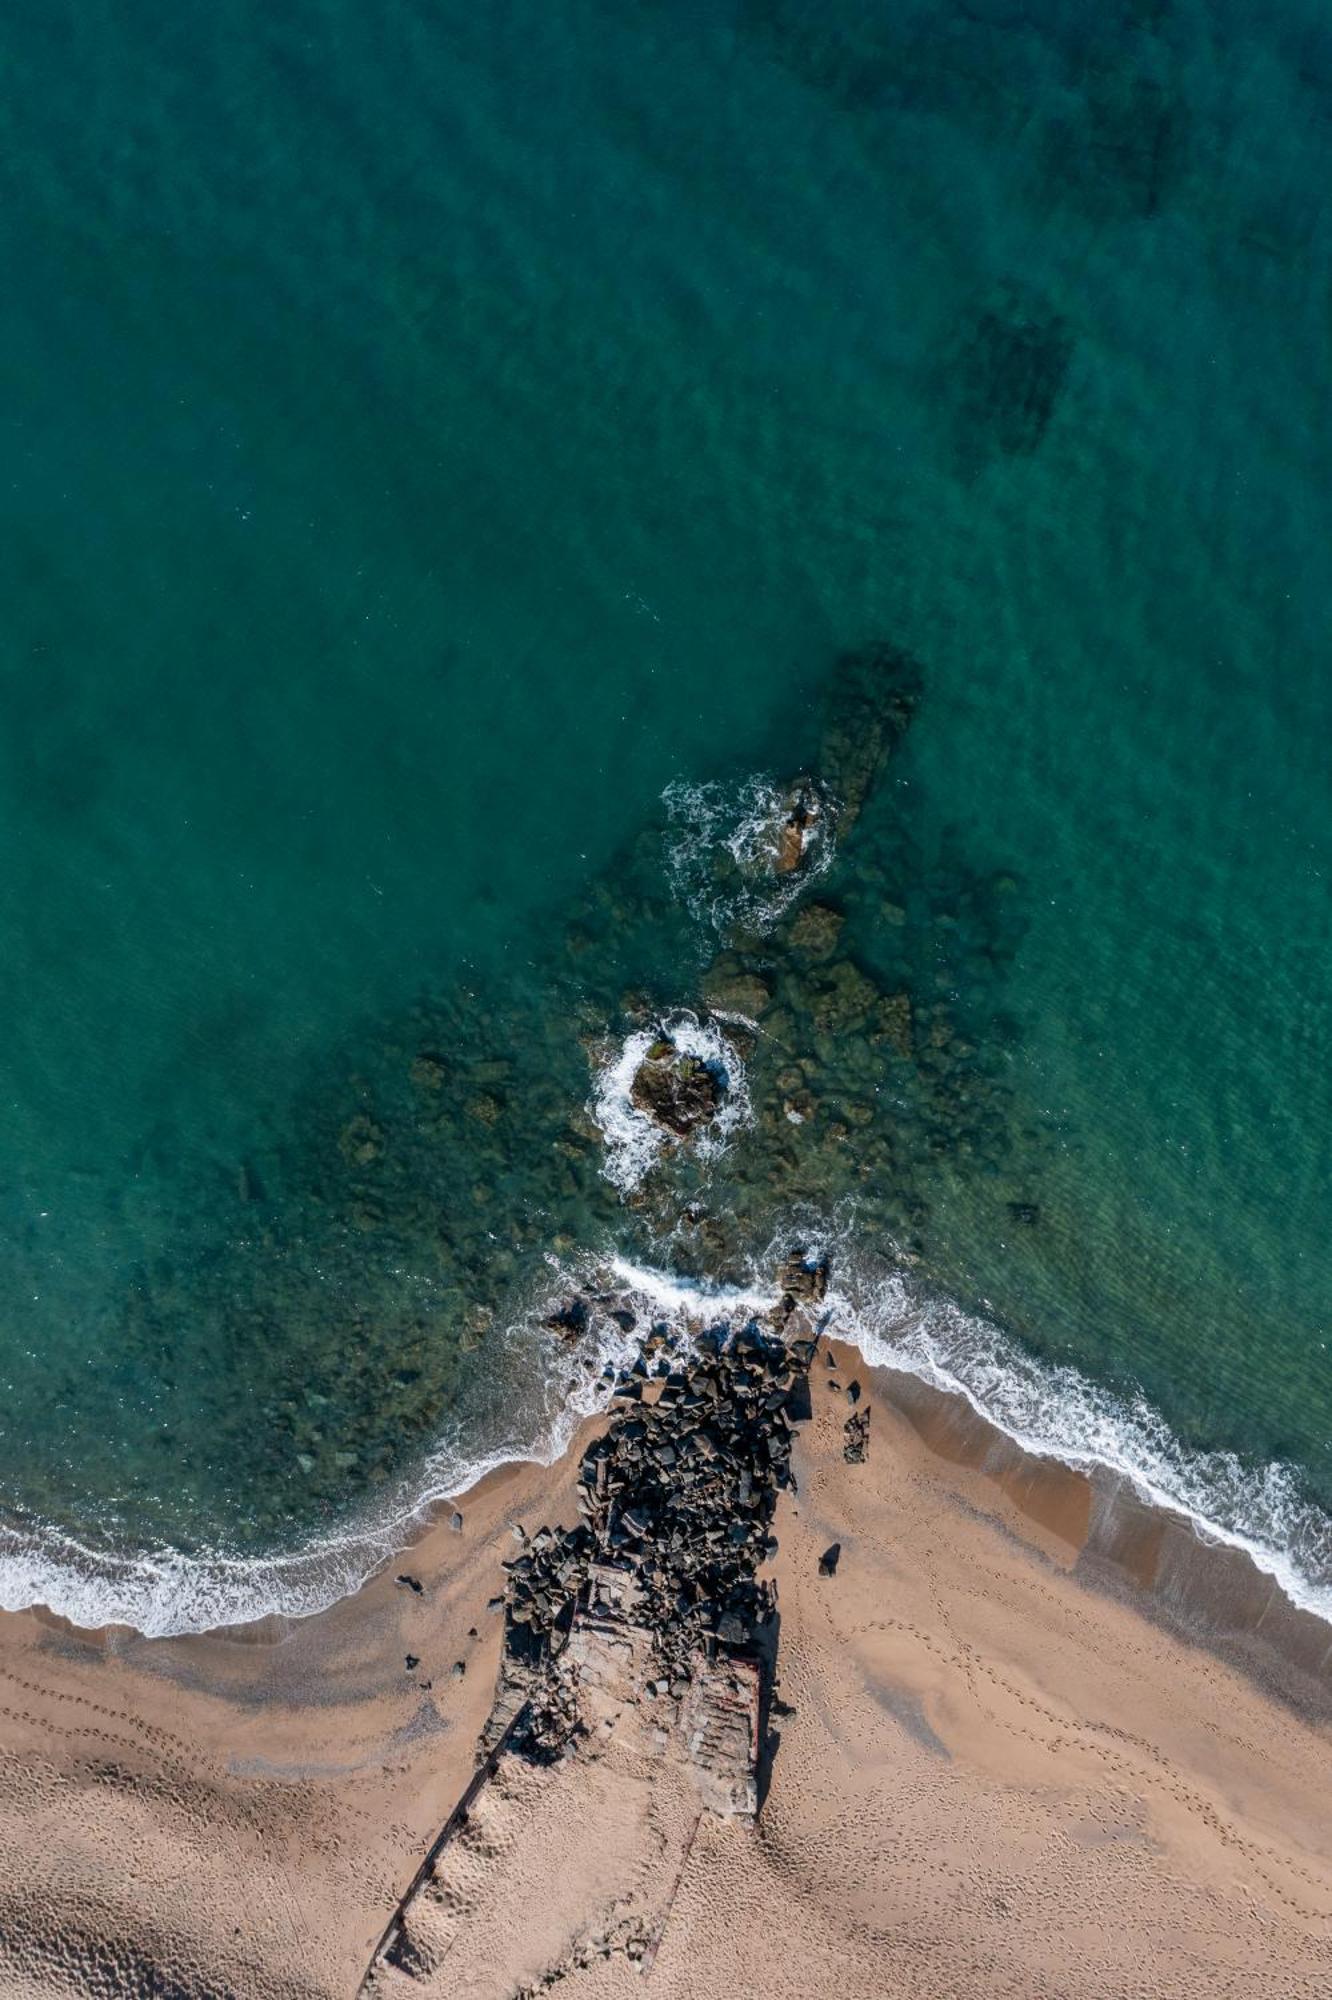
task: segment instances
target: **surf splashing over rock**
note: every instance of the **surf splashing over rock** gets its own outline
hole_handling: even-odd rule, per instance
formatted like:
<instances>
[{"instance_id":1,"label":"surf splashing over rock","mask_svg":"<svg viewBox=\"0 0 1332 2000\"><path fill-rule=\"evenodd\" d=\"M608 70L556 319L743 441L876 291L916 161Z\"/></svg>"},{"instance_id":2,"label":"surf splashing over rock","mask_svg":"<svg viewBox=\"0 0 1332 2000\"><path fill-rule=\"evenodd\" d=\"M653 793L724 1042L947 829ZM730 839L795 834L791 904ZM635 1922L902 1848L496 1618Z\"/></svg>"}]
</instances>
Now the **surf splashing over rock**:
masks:
<instances>
[{"instance_id":1,"label":"surf splashing over rock","mask_svg":"<svg viewBox=\"0 0 1332 2000\"><path fill-rule=\"evenodd\" d=\"M721 936L740 929L762 935L774 926L814 879L826 872L834 856L838 806L825 786L803 778L784 785L764 775L754 775L737 784L674 782L662 793L669 823L666 848L667 872L676 894L695 916Z\"/></svg>"},{"instance_id":2,"label":"surf splashing over rock","mask_svg":"<svg viewBox=\"0 0 1332 2000\"><path fill-rule=\"evenodd\" d=\"M752 1108L743 1062L734 1043L716 1022L684 1008L651 1025L634 1030L604 1058L595 1076L590 1114L602 1133L605 1151L603 1173L625 1196L633 1193L660 1159L684 1143L703 1163L721 1156L733 1134L752 1121ZM659 1047L700 1066L716 1081L715 1110L687 1132L674 1130L644 1107L640 1080Z\"/></svg>"}]
</instances>

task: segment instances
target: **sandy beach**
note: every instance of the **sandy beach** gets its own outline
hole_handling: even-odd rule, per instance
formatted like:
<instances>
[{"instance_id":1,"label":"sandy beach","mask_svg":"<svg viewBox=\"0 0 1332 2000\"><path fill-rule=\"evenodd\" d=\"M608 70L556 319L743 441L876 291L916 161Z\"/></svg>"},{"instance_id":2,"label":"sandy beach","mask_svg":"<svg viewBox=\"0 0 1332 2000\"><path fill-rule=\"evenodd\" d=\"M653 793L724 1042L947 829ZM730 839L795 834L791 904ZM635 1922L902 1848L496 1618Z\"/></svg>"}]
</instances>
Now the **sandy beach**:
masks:
<instances>
[{"instance_id":1,"label":"sandy beach","mask_svg":"<svg viewBox=\"0 0 1332 2000\"><path fill-rule=\"evenodd\" d=\"M819 1363L794 1455L799 1489L779 1499L774 1577L780 1610L775 1755L757 1828L703 1814L683 1768L645 1756L632 1720L602 1729L552 1771L505 1761L441 1863L432 1903L436 1969L420 1980L391 1972L375 1991L479 1996L655 1991L665 1996L1117 1996L1315 1996L1332 1989L1332 1727L1326 1627L1283 1609L1264 1578L1082 1476L1023 1458L958 1404L835 1348L835 1368ZM76 1632L36 1612L0 1621L0 1994L353 1996L396 1902L471 1776L499 1656L501 1561L514 1550L510 1524L573 1521L576 1453L554 1466L505 1468L467 1497L359 1595L310 1620L174 1641ZM845 1387L856 1379L873 1418L868 1462L844 1464ZM819 1575L819 1554L840 1542L836 1574Z\"/></svg>"}]
</instances>

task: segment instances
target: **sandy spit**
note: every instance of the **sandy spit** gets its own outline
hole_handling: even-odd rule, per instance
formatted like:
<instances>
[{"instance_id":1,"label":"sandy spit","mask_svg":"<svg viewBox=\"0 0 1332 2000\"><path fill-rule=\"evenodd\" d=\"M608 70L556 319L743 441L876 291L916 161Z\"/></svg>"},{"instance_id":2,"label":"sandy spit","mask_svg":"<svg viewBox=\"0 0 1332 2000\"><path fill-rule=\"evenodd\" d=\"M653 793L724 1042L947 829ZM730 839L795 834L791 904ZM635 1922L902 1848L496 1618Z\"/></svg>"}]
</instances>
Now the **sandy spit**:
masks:
<instances>
[{"instance_id":1,"label":"sandy spit","mask_svg":"<svg viewBox=\"0 0 1332 2000\"><path fill-rule=\"evenodd\" d=\"M1326 1629L1292 1616L1248 1572L1092 1480L1022 1458L956 1404L835 1349L836 1368L816 1361L813 1416L796 1445L799 1490L778 1507L779 1739L757 1831L700 1817L685 1771L638 1756L630 1718L552 1774L505 1767L440 1869L433 1976L384 1986L403 1997L658 1994L665 2000L907 2000L1134 2000L1322 2000L1332 1989L1332 1697ZM171 1641L78 1632L36 1612L0 1618L0 1995L350 2000L392 1907L468 1779L498 1657L500 1561L514 1549L509 1524L573 1519L573 1456L553 1468L507 1467L464 1499L461 1534L442 1521L355 1597L312 1619ZM851 1379L873 1411L869 1462L848 1467L840 1454ZM841 1543L836 1575L818 1575L818 1554ZM420 1596L393 1581L400 1570L421 1580Z\"/></svg>"}]
</instances>

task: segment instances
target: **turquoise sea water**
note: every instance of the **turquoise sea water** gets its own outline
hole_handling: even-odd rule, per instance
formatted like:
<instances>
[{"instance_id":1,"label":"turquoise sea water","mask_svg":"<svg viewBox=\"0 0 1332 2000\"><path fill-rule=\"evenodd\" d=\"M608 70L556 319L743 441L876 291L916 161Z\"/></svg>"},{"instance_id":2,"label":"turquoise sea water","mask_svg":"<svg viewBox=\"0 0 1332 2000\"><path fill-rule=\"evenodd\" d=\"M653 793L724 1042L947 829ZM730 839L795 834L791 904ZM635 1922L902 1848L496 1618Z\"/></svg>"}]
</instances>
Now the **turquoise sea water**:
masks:
<instances>
[{"instance_id":1,"label":"turquoise sea water","mask_svg":"<svg viewBox=\"0 0 1332 2000\"><path fill-rule=\"evenodd\" d=\"M552 1256L655 1249L609 1180L583 1108L627 986L687 1004L716 936L670 867L663 792L800 767L845 650L885 641L918 663L923 698L910 735L830 884L859 963L948 996L989 1093L973 1129L884 1086L904 1133L848 1203L816 1178L795 1191L868 1252L911 1237L926 1296L957 1302L950 1362L1001 1407L1026 1360L1020 1429L1056 1445L1077 1402L1082 1444L1155 1452L1193 1503L1275 1550L1289 1538L1310 1601L1332 1584L1332 1544L1306 1502L1332 1504L1327 1132L1332 1131L1327 634L1332 538L1332 34L1314 7L1123 6L605 5L119 7L24 6L4 16L1 370L0 1219L0 1597L163 1625L317 1599L343 1580L327 1540L486 1457L546 1437L566 1386L522 1320ZM628 917L571 955L569 923L634 884ZM319 1562L264 1567L318 1536ZM761 1172L740 1138L726 1173Z\"/></svg>"}]
</instances>

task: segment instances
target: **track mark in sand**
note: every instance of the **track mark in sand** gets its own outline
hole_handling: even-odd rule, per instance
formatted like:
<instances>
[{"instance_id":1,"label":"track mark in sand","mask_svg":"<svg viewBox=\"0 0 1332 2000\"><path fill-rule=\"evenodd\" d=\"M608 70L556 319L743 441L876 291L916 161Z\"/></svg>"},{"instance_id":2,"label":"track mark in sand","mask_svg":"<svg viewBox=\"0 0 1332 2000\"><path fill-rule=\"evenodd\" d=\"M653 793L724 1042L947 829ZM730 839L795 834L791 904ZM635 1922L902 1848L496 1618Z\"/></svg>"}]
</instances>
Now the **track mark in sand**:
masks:
<instances>
[{"instance_id":1,"label":"track mark in sand","mask_svg":"<svg viewBox=\"0 0 1332 2000\"><path fill-rule=\"evenodd\" d=\"M14 1687L47 1701L60 1702L125 1725L135 1730L145 1743L170 1747L191 1761L196 1768L200 1762L211 1763L214 1770L220 1770L215 1761L200 1752L198 1745L145 1721L128 1710L97 1702L68 1690L27 1679L9 1669L0 1667L0 1678ZM9 1714L44 1728L58 1727L51 1719L32 1717L21 1711L0 1708L0 1713Z\"/></svg>"},{"instance_id":2,"label":"track mark in sand","mask_svg":"<svg viewBox=\"0 0 1332 2000\"><path fill-rule=\"evenodd\" d=\"M1298 1862L1269 1846L1245 1839L1218 1808L1186 1781L1159 1746L1114 1725L1086 1717L1067 1717L1015 1686L985 1660L976 1648L952 1635L956 1651L944 1650L921 1628L904 1619L884 1618L871 1621L870 1629L898 1632L915 1640L943 1664L961 1674L978 1709L994 1726L1055 1756L1070 1743L1096 1757L1128 1786L1143 1783L1170 1797L1201 1822L1224 1847L1242 1856L1277 1901L1301 1918L1320 1923L1332 1918L1332 1886ZM990 1704L981 1690L981 1681L1051 1727L1053 1736L1005 1716ZM1312 1906L1289 1894L1269 1871L1274 1868L1296 1877L1329 1899L1323 1908ZM1121 1744L1154 1767L1147 1771L1111 1744Z\"/></svg>"}]
</instances>

